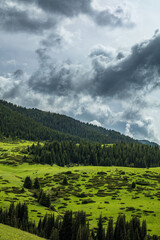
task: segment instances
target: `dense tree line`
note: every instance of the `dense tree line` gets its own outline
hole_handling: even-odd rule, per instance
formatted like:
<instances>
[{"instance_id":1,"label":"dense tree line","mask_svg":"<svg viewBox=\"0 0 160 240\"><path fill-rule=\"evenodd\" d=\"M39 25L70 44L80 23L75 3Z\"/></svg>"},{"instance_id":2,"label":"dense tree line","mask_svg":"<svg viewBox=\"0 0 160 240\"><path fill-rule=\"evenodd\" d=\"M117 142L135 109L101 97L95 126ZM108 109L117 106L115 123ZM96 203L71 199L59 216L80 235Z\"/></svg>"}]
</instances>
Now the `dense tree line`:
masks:
<instances>
[{"instance_id":1,"label":"dense tree line","mask_svg":"<svg viewBox=\"0 0 160 240\"><path fill-rule=\"evenodd\" d=\"M158 146L153 146L145 145L137 143L136 144L130 143L119 143L111 145L104 145L93 143L84 143L76 144L70 141L65 141L59 142L55 141L51 143L46 143L43 147L39 144L35 145L33 144L28 150L31 155L33 155L33 160L35 163L48 164L53 165L51 164L56 164L60 166L68 165L73 164L78 164L100 166L112 166L112 165L116 166L139 167L156 167L160 166L160 150Z\"/></svg>"},{"instance_id":2,"label":"dense tree line","mask_svg":"<svg viewBox=\"0 0 160 240\"><path fill-rule=\"evenodd\" d=\"M151 236L147 235L147 228L146 221L143 220L141 224L140 220L136 217L132 217L131 221L126 221L125 215L119 215L114 225L113 223L113 219L109 217L108 225L106 229L104 227L102 215L99 218L96 230L94 229L90 229L87 220L85 212L81 211L74 214L70 211L66 211L63 218L59 217L55 218L54 214L49 215L45 215L44 218L39 220L38 226L35 225L35 223L30 222L28 216L28 209L26 204L18 203L16 206L12 203L7 211L0 208L0 223L6 224L26 231L37 235L44 238L54 240L116 240L156 240L160 239L158 236Z\"/></svg>"},{"instance_id":3,"label":"dense tree line","mask_svg":"<svg viewBox=\"0 0 160 240\"><path fill-rule=\"evenodd\" d=\"M95 126L90 124L86 124L64 115L42 111L35 109L28 109L17 106L12 104L5 101L0 101L1 128L0 132L8 136L17 137L29 140L64 140L71 139L71 135L74 136L75 140L81 139L85 139L89 141L104 143L114 143L122 141L127 142L136 142L131 138L123 135L117 132L112 130L108 130L104 128ZM59 136L59 132L62 134Z\"/></svg>"}]
</instances>

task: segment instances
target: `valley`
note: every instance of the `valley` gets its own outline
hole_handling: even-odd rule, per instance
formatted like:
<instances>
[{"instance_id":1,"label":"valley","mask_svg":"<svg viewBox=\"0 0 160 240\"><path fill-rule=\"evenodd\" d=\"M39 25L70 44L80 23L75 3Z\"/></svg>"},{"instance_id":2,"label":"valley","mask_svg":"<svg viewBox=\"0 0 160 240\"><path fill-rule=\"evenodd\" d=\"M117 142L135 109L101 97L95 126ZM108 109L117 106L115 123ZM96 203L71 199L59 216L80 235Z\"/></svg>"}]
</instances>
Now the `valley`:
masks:
<instances>
[{"instance_id":1,"label":"valley","mask_svg":"<svg viewBox=\"0 0 160 240\"><path fill-rule=\"evenodd\" d=\"M107 225L109 218L112 217L115 223L117 217L120 213L124 213L129 220L132 216L137 216L142 220L146 220L148 230L151 235L155 234L159 235L160 207L160 168L135 168L111 166L110 167L98 166L82 166L62 167L55 165L51 166L47 165L28 163L24 162L24 154L27 158L27 153L26 149L34 143L22 140L18 141L5 140L0 142L0 203L3 208L8 208L10 203L25 202L29 208L29 218L37 223L39 219L44 217L45 213L53 213L61 218L66 210L71 210L74 212L81 210L85 211L91 228L96 228L99 215L102 214L104 225ZM43 191L50 195L51 203L50 208L40 205L37 199L37 190L33 189L28 189L23 187L24 181L28 175L33 182L37 176ZM66 183L63 182L64 178L68 179Z\"/></svg>"}]
</instances>

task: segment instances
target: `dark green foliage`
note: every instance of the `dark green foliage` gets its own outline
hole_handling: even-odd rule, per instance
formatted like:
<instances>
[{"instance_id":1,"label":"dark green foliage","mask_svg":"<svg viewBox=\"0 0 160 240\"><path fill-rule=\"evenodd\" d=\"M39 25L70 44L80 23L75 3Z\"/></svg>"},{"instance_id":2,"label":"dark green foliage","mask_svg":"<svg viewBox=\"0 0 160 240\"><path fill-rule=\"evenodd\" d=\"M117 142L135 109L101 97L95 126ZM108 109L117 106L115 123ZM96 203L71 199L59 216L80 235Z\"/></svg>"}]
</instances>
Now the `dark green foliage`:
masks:
<instances>
[{"instance_id":1,"label":"dark green foliage","mask_svg":"<svg viewBox=\"0 0 160 240\"><path fill-rule=\"evenodd\" d=\"M66 212L63 219L62 225L60 231L60 240L67 240L65 239L70 240L72 239L72 212L70 211L66 211Z\"/></svg>"},{"instance_id":2,"label":"dark green foliage","mask_svg":"<svg viewBox=\"0 0 160 240\"><path fill-rule=\"evenodd\" d=\"M89 232L87 232L87 230L89 231L88 225L87 227L86 224L86 216L85 212L81 211L76 213L74 218L72 222L72 240L83 239L82 237L84 237L85 240L86 238L87 233L89 237Z\"/></svg>"},{"instance_id":3,"label":"dark green foliage","mask_svg":"<svg viewBox=\"0 0 160 240\"><path fill-rule=\"evenodd\" d=\"M135 182L132 182L132 188L134 189L136 186Z\"/></svg>"},{"instance_id":4,"label":"dark green foliage","mask_svg":"<svg viewBox=\"0 0 160 240\"><path fill-rule=\"evenodd\" d=\"M76 142L80 140L80 138L75 136L75 137L71 135L62 133L50 128L45 126L41 123L31 118L24 115L23 113L16 111L16 106L13 110L8 104L4 104L1 100L0 102L0 135L9 138L7 137L11 137L14 139L18 138L28 140L37 140L35 141L42 140L55 140L55 139L60 141L63 140L72 140L76 141ZM26 160L26 158L23 159Z\"/></svg>"},{"instance_id":5,"label":"dark green foliage","mask_svg":"<svg viewBox=\"0 0 160 240\"><path fill-rule=\"evenodd\" d=\"M115 225L114 239L117 240L127 240L126 224L125 215L119 215L117 219L116 226Z\"/></svg>"},{"instance_id":6,"label":"dark green foliage","mask_svg":"<svg viewBox=\"0 0 160 240\"><path fill-rule=\"evenodd\" d=\"M34 145L30 147L29 151L31 155L34 155L33 160L34 162L43 164L47 163L52 165L54 163L61 166L72 164L95 165L104 166L108 166L112 165L116 166L139 167L144 167L149 166L156 167L160 166L160 149L156 146L154 147L146 145L129 143L118 143L111 146L106 145L102 146L101 144L95 143L87 143L81 142L79 145L74 142L70 141L63 141L61 142L55 141L51 143L46 143L43 147L39 144L36 146ZM126 175L123 171L121 175Z\"/></svg>"},{"instance_id":7,"label":"dark green foliage","mask_svg":"<svg viewBox=\"0 0 160 240\"><path fill-rule=\"evenodd\" d=\"M26 204L24 203L18 203L16 206L12 203L9 208L9 210L2 210L2 208L0 208L0 223L6 224L11 226L14 227L27 231L32 233L36 233L36 227L34 223L29 222L28 215L28 208Z\"/></svg>"},{"instance_id":8,"label":"dark green foliage","mask_svg":"<svg viewBox=\"0 0 160 240\"><path fill-rule=\"evenodd\" d=\"M40 189L40 185L39 180L38 178L35 178L33 186L34 189Z\"/></svg>"},{"instance_id":9,"label":"dark green foliage","mask_svg":"<svg viewBox=\"0 0 160 240\"><path fill-rule=\"evenodd\" d=\"M106 236L106 240L113 240L114 238L113 224L113 220L114 219L110 218L108 224L108 226Z\"/></svg>"},{"instance_id":10,"label":"dark green foliage","mask_svg":"<svg viewBox=\"0 0 160 240\"><path fill-rule=\"evenodd\" d=\"M50 195L45 193L44 191L41 191L39 195L38 202L42 205L49 208L51 204L51 202Z\"/></svg>"},{"instance_id":11,"label":"dark green foliage","mask_svg":"<svg viewBox=\"0 0 160 240\"><path fill-rule=\"evenodd\" d=\"M96 236L97 240L105 240L105 231L103 227L102 219L102 215L100 215L98 222L97 234L97 238Z\"/></svg>"},{"instance_id":12,"label":"dark green foliage","mask_svg":"<svg viewBox=\"0 0 160 240\"><path fill-rule=\"evenodd\" d=\"M58 229L53 227L52 232L50 238L50 240L59 240L59 230Z\"/></svg>"},{"instance_id":13,"label":"dark green foliage","mask_svg":"<svg viewBox=\"0 0 160 240\"><path fill-rule=\"evenodd\" d=\"M65 176L62 183L63 185L67 185L68 183L66 176Z\"/></svg>"},{"instance_id":14,"label":"dark green foliage","mask_svg":"<svg viewBox=\"0 0 160 240\"><path fill-rule=\"evenodd\" d=\"M80 139L84 139L95 142L106 143L114 143L123 141L126 142L136 142L131 138L123 135L115 131L111 130L107 130L101 127L94 126L89 124L86 124L63 115L47 112L41 111L37 109L28 109L17 106L12 104L5 101L0 101L0 124L1 128L0 129L0 133L8 138L10 136L14 138L16 137L29 140L73 140L80 143Z\"/></svg>"},{"instance_id":15,"label":"dark green foliage","mask_svg":"<svg viewBox=\"0 0 160 240\"><path fill-rule=\"evenodd\" d=\"M62 220L60 221L58 216L55 220L54 214L46 215L45 214L44 218L39 220L38 226L28 220L28 208L26 204L18 203L16 206L12 203L7 211L0 208L0 223L6 224L23 230L37 235L44 238L54 240L104 240L102 239L109 240L158 240L160 239L157 235L151 236L147 235L147 228L146 223L144 220L141 225L139 218L134 217L127 223L124 215L119 215L115 224L115 228L113 228L113 220L109 219L106 236L105 237L105 231L103 225L102 216L99 217L97 230L89 229L89 225L86 221L86 214L83 212L77 212L74 217L72 211L66 211Z\"/></svg>"},{"instance_id":16,"label":"dark green foliage","mask_svg":"<svg viewBox=\"0 0 160 240\"><path fill-rule=\"evenodd\" d=\"M80 225L78 229L76 240L88 240L89 238L89 225Z\"/></svg>"},{"instance_id":17,"label":"dark green foliage","mask_svg":"<svg viewBox=\"0 0 160 240\"><path fill-rule=\"evenodd\" d=\"M23 186L26 188L31 189L32 187L32 182L29 176L28 175L25 179Z\"/></svg>"},{"instance_id":18,"label":"dark green foliage","mask_svg":"<svg viewBox=\"0 0 160 240\"><path fill-rule=\"evenodd\" d=\"M147 227L146 222L147 221L143 220L141 230L141 239L144 240L145 240L145 238L147 234Z\"/></svg>"}]
</instances>

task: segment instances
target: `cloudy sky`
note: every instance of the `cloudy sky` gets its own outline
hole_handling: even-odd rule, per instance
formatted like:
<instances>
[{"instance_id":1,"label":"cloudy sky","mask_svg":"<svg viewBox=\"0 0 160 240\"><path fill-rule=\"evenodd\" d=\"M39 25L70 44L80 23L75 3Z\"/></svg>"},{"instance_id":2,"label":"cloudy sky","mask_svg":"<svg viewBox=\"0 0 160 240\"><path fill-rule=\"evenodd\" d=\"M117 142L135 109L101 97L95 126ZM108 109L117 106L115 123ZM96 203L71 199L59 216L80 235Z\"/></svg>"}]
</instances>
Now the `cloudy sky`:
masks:
<instances>
[{"instance_id":1,"label":"cloudy sky","mask_svg":"<svg viewBox=\"0 0 160 240\"><path fill-rule=\"evenodd\" d=\"M27 107L62 113L85 122L92 122L107 128L119 131L137 139L146 139L160 143L160 46L159 17L160 5L159 0L145 0L55 0L0 0L0 98Z\"/></svg>"}]
</instances>

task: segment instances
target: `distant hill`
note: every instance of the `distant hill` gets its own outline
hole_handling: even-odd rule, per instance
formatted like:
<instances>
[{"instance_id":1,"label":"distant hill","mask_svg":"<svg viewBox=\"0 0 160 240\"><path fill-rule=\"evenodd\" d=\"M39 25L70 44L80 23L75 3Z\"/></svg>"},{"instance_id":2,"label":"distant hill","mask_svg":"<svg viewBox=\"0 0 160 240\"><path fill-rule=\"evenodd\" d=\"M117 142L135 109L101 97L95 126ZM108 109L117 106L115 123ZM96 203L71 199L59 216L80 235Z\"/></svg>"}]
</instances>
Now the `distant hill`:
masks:
<instances>
[{"instance_id":1,"label":"distant hill","mask_svg":"<svg viewBox=\"0 0 160 240\"><path fill-rule=\"evenodd\" d=\"M16 136L20 138L31 140L66 140L68 139L77 141L84 140L103 143L117 143L122 141L125 142L135 142L135 140L118 132L112 130L108 130L104 128L95 126L91 124L86 124L67 116L59 114L47 112L36 109L29 109L15 105L2 100L0 100L0 132L6 136L10 135L11 136Z\"/></svg>"},{"instance_id":2,"label":"distant hill","mask_svg":"<svg viewBox=\"0 0 160 240\"><path fill-rule=\"evenodd\" d=\"M138 142L139 142L146 145L155 146L159 146L157 143L148 141L149 140L138 140Z\"/></svg>"}]
</instances>

